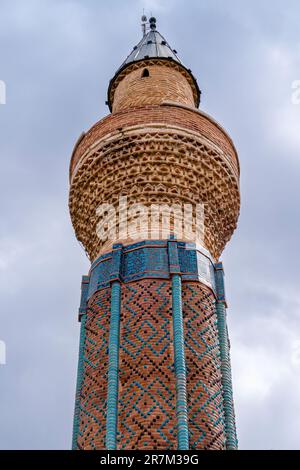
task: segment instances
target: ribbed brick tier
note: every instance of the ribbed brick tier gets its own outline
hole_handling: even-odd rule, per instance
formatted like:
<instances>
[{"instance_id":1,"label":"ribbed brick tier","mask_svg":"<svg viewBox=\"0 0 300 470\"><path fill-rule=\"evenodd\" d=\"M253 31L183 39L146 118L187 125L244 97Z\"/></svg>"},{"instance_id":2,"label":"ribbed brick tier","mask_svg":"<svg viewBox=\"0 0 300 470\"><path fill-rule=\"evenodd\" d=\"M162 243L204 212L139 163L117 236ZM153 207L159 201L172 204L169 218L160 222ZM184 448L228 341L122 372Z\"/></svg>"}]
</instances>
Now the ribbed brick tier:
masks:
<instances>
[{"instance_id":1,"label":"ribbed brick tier","mask_svg":"<svg viewBox=\"0 0 300 470\"><path fill-rule=\"evenodd\" d=\"M235 174L239 176L239 164L236 151L232 141L226 132L209 116L195 109L173 104L173 105L166 103L163 105L149 105L142 107L134 107L109 115L98 122L87 132L83 134L74 149L71 161L70 170L70 176L72 181L76 173L76 168L79 162L91 145L105 136L132 126L144 124L145 127L152 123L158 123L166 125L178 126L197 133L216 144L222 149L229 162L231 162Z\"/></svg>"}]
</instances>

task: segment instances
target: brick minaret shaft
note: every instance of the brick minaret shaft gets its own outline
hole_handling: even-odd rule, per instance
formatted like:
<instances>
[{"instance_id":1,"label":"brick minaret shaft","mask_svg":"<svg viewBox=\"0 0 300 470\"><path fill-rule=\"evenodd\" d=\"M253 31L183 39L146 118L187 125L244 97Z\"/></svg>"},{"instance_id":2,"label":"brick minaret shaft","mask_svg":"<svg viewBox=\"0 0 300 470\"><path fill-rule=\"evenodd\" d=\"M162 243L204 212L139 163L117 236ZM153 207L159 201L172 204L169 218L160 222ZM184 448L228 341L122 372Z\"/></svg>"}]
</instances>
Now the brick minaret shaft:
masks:
<instances>
[{"instance_id":1,"label":"brick minaret shaft","mask_svg":"<svg viewBox=\"0 0 300 470\"><path fill-rule=\"evenodd\" d=\"M111 112L80 137L73 152L70 169L70 213L77 238L84 246L92 264L89 275L83 277L80 313L81 331L73 438L73 449L237 449L237 443L233 402L222 263L219 257L236 227L239 211L239 166L237 153L229 136L213 119L199 110L200 91L192 72L183 66L176 53L156 29L156 21L151 17L149 29L110 82L108 93L108 104ZM133 204L143 204L145 208L189 204L192 208L190 228L178 236L173 217L169 229L165 230L161 218L148 220L149 216L138 224L138 211L132 210ZM195 232L196 222L195 206L204 204L203 232ZM127 209L121 208L120 197L126 198Z\"/></svg>"}]
</instances>

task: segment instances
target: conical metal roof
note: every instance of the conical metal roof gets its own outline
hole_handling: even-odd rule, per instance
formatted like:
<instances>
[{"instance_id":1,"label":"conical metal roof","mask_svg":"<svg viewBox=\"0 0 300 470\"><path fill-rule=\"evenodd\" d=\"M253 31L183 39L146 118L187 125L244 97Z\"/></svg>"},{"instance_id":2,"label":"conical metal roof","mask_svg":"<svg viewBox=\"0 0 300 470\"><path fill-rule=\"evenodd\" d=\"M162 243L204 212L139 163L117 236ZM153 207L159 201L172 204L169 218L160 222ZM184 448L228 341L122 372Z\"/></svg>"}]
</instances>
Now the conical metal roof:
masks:
<instances>
[{"instance_id":1,"label":"conical metal roof","mask_svg":"<svg viewBox=\"0 0 300 470\"><path fill-rule=\"evenodd\" d=\"M121 66L121 68L130 63L147 58L169 58L181 64L181 62L177 55L176 51L172 49L168 43L162 35L155 29L151 29L141 40L138 45L134 47L132 51L124 62Z\"/></svg>"}]
</instances>

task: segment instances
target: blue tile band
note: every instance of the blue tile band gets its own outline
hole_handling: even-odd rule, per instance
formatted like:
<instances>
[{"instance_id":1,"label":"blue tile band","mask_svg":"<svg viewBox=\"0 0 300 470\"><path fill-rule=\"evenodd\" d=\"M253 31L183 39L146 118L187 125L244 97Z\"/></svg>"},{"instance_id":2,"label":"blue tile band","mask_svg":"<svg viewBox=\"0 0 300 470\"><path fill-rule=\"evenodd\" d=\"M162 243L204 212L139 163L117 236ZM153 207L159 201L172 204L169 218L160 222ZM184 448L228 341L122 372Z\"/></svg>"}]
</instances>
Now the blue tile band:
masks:
<instances>
[{"instance_id":1,"label":"blue tile band","mask_svg":"<svg viewBox=\"0 0 300 470\"><path fill-rule=\"evenodd\" d=\"M169 241L168 244L168 252L169 266L169 270L170 274L181 273L181 267L179 261L178 249L178 245L176 241Z\"/></svg>"},{"instance_id":2,"label":"blue tile band","mask_svg":"<svg viewBox=\"0 0 300 470\"><path fill-rule=\"evenodd\" d=\"M216 276L217 296L218 298L216 306L218 327L218 332L220 349L221 363L222 387L224 406L225 427L226 439L226 450L237 450L238 444L236 429L233 396L231 370L230 355L228 334L226 318L226 303L224 285L224 273L222 264L220 263L216 265Z\"/></svg>"},{"instance_id":3,"label":"blue tile band","mask_svg":"<svg viewBox=\"0 0 300 470\"><path fill-rule=\"evenodd\" d=\"M178 242L174 240L170 241L153 241L149 240L127 246L115 245L114 251L101 256L93 263L90 272L90 278L88 294L88 300L97 290L109 287L112 280L119 280L124 283L148 278L159 279L170 279L171 275L175 273L181 274L183 281L199 281L210 287L215 293L215 277L213 260L207 250L192 243Z\"/></svg>"},{"instance_id":4,"label":"blue tile band","mask_svg":"<svg viewBox=\"0 0 300 470\"><path fill-rule=\"evenodd\" d=\"M121 244L117 244L113 246L113 250L114 250L111 255L110 279L111 282L115 280L120 280L121 273L122 257L123 246Z\"/></svg>"},{"instance_id":5,"label":"blue tile band","mask_svg":"<svg viewBox=\"0 0 300 470\"><path fill-rule=\"evenodd\" d=\"M174 274L172 278L172 303L173 323L174 345L175 366L176 382L176 406L177 426L178 432L177 436L178 442L178 450L189 450L189 444L188 420L187 403L186 378L186 366L185 359L184 338L183 317L182 308L182 288L180 275Z\"/></svg>"},{"instance_id":6,"label":"blue tile band","mask_svg":"<svg viewBox=\"0 0 300 470\"><path fill-rule=\"evenodd\" d=\"M73 425L72 449L75 450L77 449L77 442L80 424L80 397L82 385L84 369L84 359L85 337L85 332L86 314L81 314L80 319L81 323L80 332L79 353L77 375L76 392L75 401L75 405Z\"/></svg>"},{"instance_id":7,"label":"blue tile band","mask_svg":"<svg viewBox=\"0 0 300 470\"><path fill-rule=\"evenodd\" d=\"M217 300L220 302L224 302L226 308L227 306L226 295L225 291L224 274L223 264L219 262L220 263L215 264L215 284L216 288Z\"/></svg>"},{"instance_id":8,"label":"blue tile band","mask_svg":"<svg viewBox=\"0 0 300 470\"><path fill-rule=\"evenodd\" d=\"M117 429L118 407L118 392L119 370L119 342L120 320L121 298L121 285L119 281L113 281L111 287L111 312L110 324L109 347L108 378L107 401L106 437L106 448L109 450L115 450L117 446Z\"/></svg>"},{"instance_id":9,"label":"blue tile band","mask_svg":"<svg viewBox=\"0 0 300 470\"><path fill-rule=\"evenodd\" d=\"M80 320L81 315L82 315L86 313L87 304L87 300L89 288L89 280L90 280L89 276L82 276L81 291L81 297L79 311L79 322Z\"/></svg>"}]
</instances>

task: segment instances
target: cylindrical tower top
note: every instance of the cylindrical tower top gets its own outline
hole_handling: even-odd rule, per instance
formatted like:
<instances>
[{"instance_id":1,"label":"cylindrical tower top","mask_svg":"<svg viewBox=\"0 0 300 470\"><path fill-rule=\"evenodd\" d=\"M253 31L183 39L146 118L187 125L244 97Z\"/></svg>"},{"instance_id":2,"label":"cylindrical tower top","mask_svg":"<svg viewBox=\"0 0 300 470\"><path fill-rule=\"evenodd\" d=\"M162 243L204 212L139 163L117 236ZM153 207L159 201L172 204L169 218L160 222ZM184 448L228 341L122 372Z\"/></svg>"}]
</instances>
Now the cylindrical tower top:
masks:
<instances>
[{"instance_id":1,"label":"cylindrical tower top","mask_svg":"<svg viewBox=\"0 0 300 470\"><path fill-rule=\"evenodd\" d=\"M171 101L192 107L198 107L200 102L200 97L201 93L196 80L191 71L183 65L177 55L177 51L172 48L161 34L156 29L156 19L152 16L149 21L149 30L129 55L110 82L108 92L108 104L111 111L116 112L131 107L137 107L147 105L160 104L164 101Z\"/></svg>"}]
</instances>

